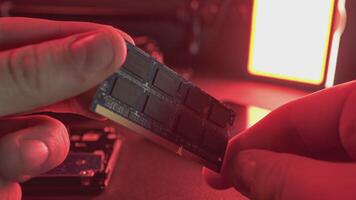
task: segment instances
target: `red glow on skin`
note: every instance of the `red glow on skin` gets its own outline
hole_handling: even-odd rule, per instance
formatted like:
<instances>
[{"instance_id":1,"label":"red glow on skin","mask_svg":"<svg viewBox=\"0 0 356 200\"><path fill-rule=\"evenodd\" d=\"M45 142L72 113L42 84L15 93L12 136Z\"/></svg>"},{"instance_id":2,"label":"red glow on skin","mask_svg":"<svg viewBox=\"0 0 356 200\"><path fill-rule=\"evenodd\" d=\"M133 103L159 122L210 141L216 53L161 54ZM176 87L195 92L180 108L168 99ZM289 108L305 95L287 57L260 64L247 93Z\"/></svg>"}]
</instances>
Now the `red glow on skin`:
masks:
<instances>
[{"instance_id":1,"label":"red glow on skin","mask_svg":"<svg viewBox=\"0 0 356 200\"><path fill-rule=\"evenodd\" d=\"M215 174L205 171L207 181L214 187L221 188L234 187L252 199L275 199L288 200L339 199L347 200L355 199L356 195L354 188L356 181L356 170L355 166L356 154L355 136L356 108L354 104L356 100L356 80L332 88L326 89L289 103L275 110L249 129L230 141L222 171L220 175Z\"/></svg>"}]
</instances>

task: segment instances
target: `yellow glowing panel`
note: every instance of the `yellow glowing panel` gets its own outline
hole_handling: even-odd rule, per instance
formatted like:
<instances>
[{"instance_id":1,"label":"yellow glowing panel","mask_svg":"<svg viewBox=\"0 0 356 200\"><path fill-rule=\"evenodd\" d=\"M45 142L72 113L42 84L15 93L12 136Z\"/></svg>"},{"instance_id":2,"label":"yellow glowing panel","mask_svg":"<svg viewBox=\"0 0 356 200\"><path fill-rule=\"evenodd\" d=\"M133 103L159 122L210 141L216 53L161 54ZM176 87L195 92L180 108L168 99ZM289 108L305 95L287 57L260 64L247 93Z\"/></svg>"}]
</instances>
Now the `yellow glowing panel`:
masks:
<instances>
[{"instance_id":1,"label":"yellow glowing panel","mask_svg":"<svg viewBox=\"0 0 356 200\"><path fill-rule=\"evenodd\" d=\"M337 8L337 12L339 16L335 18L339 20L336 21L336 25L334 28L334 32L331 45L330 48L330 54L329 59L328 70L326 79L325 83L325 87L331 87L334 85L337 61L341 37L346 27L347 15L345 5L346 7L346 0L338 0L338 2L336 6Z\"/></svg>"},{"instance_id":2,"label":"yellow glowing panel","mask_svg":"<svg viewBox=\"0 0 356 200\"><path fill-rule=\"evenodd\" d=\"M263 118L268 114L270 113L270 110L265 109L257 107L251 106L250 105L247 109L247 127L250 127L259 121Z\"/></svg>"},{"instance_id":3,"label":"yellow glowing panel","mask_svg":"<svg viewBox=\"0 0 356 200\"><path fill-rule=\"evenodd\" d=\"M335 0L254 0L251 33L248 68L249 73L255 75L306 83L318 85L324 81L324 77L328 60L327 57L328 53L331 28Z\"/></svg>"}]
</instances>

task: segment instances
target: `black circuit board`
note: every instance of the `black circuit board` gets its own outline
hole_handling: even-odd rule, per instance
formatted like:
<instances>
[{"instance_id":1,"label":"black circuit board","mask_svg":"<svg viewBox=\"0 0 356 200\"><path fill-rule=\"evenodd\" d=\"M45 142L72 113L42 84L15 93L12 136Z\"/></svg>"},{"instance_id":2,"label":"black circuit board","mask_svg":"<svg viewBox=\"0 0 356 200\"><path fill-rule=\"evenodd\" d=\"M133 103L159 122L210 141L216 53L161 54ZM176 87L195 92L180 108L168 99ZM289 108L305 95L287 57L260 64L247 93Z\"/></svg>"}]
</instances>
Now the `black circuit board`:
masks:
<instances>
[{"instance_id":1,"label":"black circuit board","mask_svg":"<svg viewBox=\"0 0 356 200\"><path fill-rule=\"evenodd\" d=\"M221 166L228 141L229 131L235 119L235 112L229 108L166 66L153 58L142 50L127 42L127 58L121 69L111 76L100 85L93 100L91 109L96 112L117 122L136 132L142 132L142 129L138 129L133 126L129 125L121 120L117 120L116 116L129 121L143 128L155 136L159 136L160 140L154 142L163 143L168 143L172 146L178 147L177 152L188 152L188 157L196 158L207 167L216 171L220 171ZM105 108L104 110L97 107Z\"/></svg>"}]
</instances>

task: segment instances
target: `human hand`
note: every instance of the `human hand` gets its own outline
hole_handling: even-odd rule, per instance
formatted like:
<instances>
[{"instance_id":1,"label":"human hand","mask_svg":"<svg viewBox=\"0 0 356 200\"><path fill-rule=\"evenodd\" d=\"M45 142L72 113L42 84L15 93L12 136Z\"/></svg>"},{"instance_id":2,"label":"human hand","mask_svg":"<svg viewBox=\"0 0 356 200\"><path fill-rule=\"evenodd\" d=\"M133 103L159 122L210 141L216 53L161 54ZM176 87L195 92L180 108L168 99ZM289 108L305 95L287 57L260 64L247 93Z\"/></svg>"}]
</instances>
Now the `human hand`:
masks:
<instances>
[{"instance_id":1,"label":"human hand","mask_svg":"<svg viewBox=\"0 0 356 200\"><path fill-rule=\"evenodd\" d=\"M229 143L221 173L217 174L205 168L203 173L207 183L218 189L234 187L249 198L256 200L282 200L341 199L345 200L356 199L356 162L356 81L354 81L328 89L323 90L287 104L275 110L255 125L234 138Z\"/></svg>"},{"instance_id":2,"label":"human hand","mask_svg":"<svg viewBox=\"0 0 356 200\"><path fill-rule=\"evenodd\" d=\"M123 38L132 42L129 36L111 27L92 23L62 22L24 18L0 18L0 164L0 199L21 199L21 190L18 183L45 172L60 164L65 158L69 149L69 142L67 130L61 122L47 116L31 114L20 117L19 113L32 113L38 111L50 111L76 113L96 117L88 111L87 105L81 106L89 101L84 92L94 87L118 69L124 62L126 55L126 45Z\"/></svg>"}]
</instances>

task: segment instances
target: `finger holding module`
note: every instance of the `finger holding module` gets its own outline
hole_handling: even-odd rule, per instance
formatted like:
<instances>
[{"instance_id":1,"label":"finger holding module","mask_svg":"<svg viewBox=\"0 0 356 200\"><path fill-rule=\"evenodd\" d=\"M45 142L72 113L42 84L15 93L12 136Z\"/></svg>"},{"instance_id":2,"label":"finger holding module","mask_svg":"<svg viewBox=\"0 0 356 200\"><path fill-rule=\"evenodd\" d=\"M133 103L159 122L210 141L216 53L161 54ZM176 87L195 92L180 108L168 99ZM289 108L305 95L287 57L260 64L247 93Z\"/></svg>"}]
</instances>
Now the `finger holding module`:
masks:
<instances>
[{"instance_id":1,"label":"finger holding module","mask_svg":"<svg viewBox=\"0 0 356 200\"><path fill-rule=\"evenodd\" d=\"M323 90L287 104L275 110L259 122L230 141L225 156L221 174L217 174L206 169L203 172L207 181L211 186L222 189L234 186L234 181L239 180L234 176L242 172L235 172L234 162L239 159L239 152L244 150L255 149L269 150L273 152L287 153L312 158L323 161L351 162L352 158L356 158L355 135L354 127L356 122L354 104L356 97L356 81L354 81Z\"/></svg>"},{"instance_id":2,"label":"finger holding module","mask_svg":"<svg viewBox=\"0 0 356 200\"><path fill-rule=\"evenodd\" d=\"M292 154L280 153L264 150L251 149L239 152L233 162L234 187L250 198L256 200L299 200L329 199L331 200L336 199L351 200L356 198L356 192L353 187L356 183L356 165L352 163L343 163L323 161L313 159Z\"/></svg>"},{"instance_id":3,"label":"finger holding module","mask_svg":"<svg viewBox=\"0 0 356 200\"><path fill-rule=\"evenodd\" d=\"M100 29L111 29L115 31L121 35L124 39L132 43L134 43L133 39L126 33L107 25L85 22L56 21L49 20L43 19L38 19L19 17L0 17L0 50L7 50L31 44L35 44L43 42L62 38L77 34L93 31Z\"/></svg>"},{"instance_id":4,"label":"finger holding module","mask_svg":"<svg viewBox=\"0 0 356 200\"><path fill-rule=\"evenodd\" d=\"M12 114L30 110L43 106L49 105L80 94L98 84L119 68L123 63L126 57L126 45L122 36L114 29L99 29L94 31L72 35L64 38L49 41L0 52L0 116Z\"/></svg>"}]
</instances>

